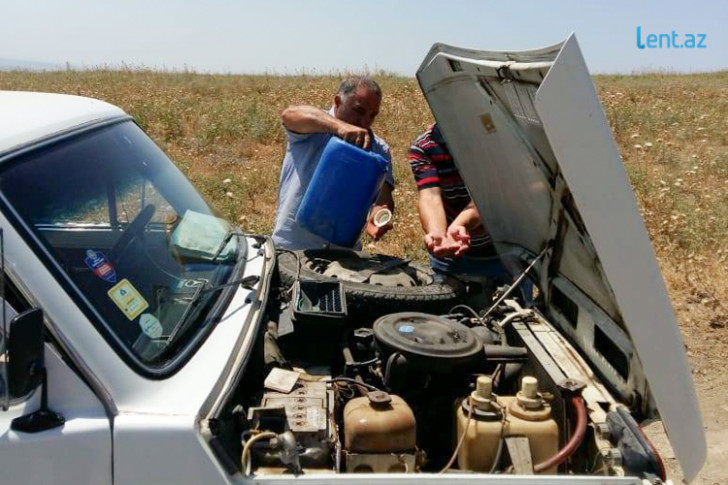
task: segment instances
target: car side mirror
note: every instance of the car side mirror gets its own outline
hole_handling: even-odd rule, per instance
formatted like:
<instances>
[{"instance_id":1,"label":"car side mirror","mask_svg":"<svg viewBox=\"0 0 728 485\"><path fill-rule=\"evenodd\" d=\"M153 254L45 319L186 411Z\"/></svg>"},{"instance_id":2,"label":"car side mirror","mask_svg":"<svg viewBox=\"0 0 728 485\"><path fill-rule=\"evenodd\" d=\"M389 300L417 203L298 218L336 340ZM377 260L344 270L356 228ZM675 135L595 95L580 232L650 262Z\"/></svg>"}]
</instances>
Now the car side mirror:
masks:
<instances>
[{"instance_id":1,"label":"car side mirror","mask_svg":"<svg viewBox=\"0 0 728 485\"><path fill-rule=\"evenodd\" d=\"M61 415L49 409L47 403L47 378L44 357L45 348L43 335L44 321L42 309L34 308L17 315L11 322L7 345L8 371L8 386L10 395L14 397L25 396L37 387L41 385L41 400L40 407L37 411L12 419L11 430L29 433L33 433L52 429L63 425L66 421Z\"/></svg>"},{"instance_id":2,"label":"car side mirror","mask_svg":"<svg viewBox=\"0 0 728 485\"><path fill-rule=\"evenodd\" d=\"M42 382L41 370L44 366L43 317L43 311L37 308L28 310L18 315L11 321L8 339L8 386L11 397L20 397L29 393Z\"/></svg>"}]
</instances>

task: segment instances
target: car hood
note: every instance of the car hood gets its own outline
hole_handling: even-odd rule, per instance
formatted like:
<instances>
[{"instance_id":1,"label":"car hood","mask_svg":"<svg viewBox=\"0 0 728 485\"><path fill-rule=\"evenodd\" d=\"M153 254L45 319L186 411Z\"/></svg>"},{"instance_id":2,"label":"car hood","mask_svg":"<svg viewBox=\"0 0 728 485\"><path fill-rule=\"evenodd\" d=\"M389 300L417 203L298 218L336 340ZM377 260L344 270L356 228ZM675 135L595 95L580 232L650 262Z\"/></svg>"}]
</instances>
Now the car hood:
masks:
<instances>
[{"instance_id":1,"label":"car hood","mask_svg":"<svg viewBox=\"0 0 728 485\"><path fill-rule=\"evenodd\" d=\"M706 445L692 377L677 322L648 236L598 96L574 35L559 45L520 53L477 51L435 44L417 71L418 80L450 150L498 250L513 272L520 272L536 255L544 254L531 272L539 287L539 308L575 343L597 371L622 400L644 416L656 416L658 409L686 478L694 478L705 460Z\"/></svg>"}]
</instances>

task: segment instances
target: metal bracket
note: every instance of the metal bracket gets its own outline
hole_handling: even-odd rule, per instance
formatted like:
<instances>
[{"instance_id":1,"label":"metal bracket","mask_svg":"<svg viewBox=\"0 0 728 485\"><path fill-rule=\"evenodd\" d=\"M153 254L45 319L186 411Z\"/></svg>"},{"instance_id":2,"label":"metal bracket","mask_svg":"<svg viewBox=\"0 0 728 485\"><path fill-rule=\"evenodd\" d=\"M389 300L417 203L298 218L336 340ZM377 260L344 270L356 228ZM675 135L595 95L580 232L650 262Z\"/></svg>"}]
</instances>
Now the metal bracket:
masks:
<instances>
[{"instance_id":1,"label":"metal bracket","mask_svg":"<svg viewBox=\"0 0 728 485\"><path fill-rule=\"evenodd\" d=\"M505 442L508 450L515 473L519 475L534 475L532 458L530 450L529 441L527 437L522 437L510 436L505 438Z\"/></svg>"},{"instance_id":2,"label":"metal bracket","mask_svg":"<svg viewBox=\"0 0 728 485\"><path fill-rule=\"evenodd\" d=\"M561 390L571 394L577 394L586 387L586 384L578 380L570 378L568 378L556 384Z\"/></svg>"}]
</instances>

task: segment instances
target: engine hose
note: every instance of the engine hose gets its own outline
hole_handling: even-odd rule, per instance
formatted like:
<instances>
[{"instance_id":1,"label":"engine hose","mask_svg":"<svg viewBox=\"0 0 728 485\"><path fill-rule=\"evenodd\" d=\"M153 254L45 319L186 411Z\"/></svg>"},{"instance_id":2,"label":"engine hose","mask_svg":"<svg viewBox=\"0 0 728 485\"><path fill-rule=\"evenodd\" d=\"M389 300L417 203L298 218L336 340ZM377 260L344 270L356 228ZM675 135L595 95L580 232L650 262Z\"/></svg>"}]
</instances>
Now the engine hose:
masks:
<instances>
[{"instance_id":1,"label":"engine hose","mask_svg":"<svg viewBox=\"0 0 728 485\"><path fill-rule=\"evenodd\" d=\"M249 438L246 442L243 449L241 460L244 468L244 473L249 476L252 472L252 461L250 451L253 444L258 441L264 439L271 439L277 437L276 433L265 431L254 435Z\"/></svg>"},{"instance_id":2,"label":"engine hose","mask_svg":"<svg viewBox=\"0 0 728 485\"><path fill-rule=\"evenodd\" d=\"M504 319L496 323L496 325L503 329L512 321L518 318L528 317L533 315L533 310L527 309L508 314Z\"/></svg>"},{"instance_id":3,"label":"engine hose","mask_svg":"<svg viewBox=\"0 0 728 485\"><path fill-rule=\"evenodd\" d=\"M467 420L463 431L461 436L458 441L456 446L450 459L447 463L437 474L442 474L448 471L455 462L458 456L458 454L465 440L473 415L473 409L471 397L470 396L467 398L468 402L468 409L467 407L468 415Z\"/></svg>"},{"instance_id":4,"label":"engine hose","mask_svg":"<svg viewBox=\"0 0 728 485\"><path fill-rule=\"evenodd\" d=\"M546 460L534 466L534 472L538 473L558 465L562 463L572 455L582 442L586 432L587 424L587 410L582 396L574 396L571 401L576 411L576 424L574 432L569 441L565 444L563 448L554 455Z\"/></svg>"}]
</instances>

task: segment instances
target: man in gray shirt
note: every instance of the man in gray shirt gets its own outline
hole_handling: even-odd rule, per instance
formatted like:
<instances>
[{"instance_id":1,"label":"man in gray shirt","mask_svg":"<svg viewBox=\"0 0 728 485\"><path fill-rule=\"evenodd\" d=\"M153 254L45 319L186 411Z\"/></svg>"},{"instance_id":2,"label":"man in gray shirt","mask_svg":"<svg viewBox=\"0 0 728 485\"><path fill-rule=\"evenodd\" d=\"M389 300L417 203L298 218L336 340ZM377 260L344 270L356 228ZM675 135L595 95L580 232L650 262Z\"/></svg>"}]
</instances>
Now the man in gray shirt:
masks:
<instances>
[{"instance_id":1,"label":"man in gray shirt","mask_svg":"<svg viewBox=\"0 0 728 485\"><path fill-rule=\"evenodd\" d=\"M389 162L385 182L367 220L365 231L377 240L393 227L389 224L382 227L375 226L371 216L382 207L394 211L392 193L394 186L389 146L371 131L371 126L379 112L382 97L381 90L377 83L367 76L346 79L341 84L334 98L334 106L327 112L312 106L298 105L287 107L281 115L288 139L286 152L282 167L278 196L278 202L273 239L277 246L293 250L330 247L330 242L308 231L295 222L295 216L328 140L334 135L361 148L381 154ZM344 180L341 184L354 184L357 180Z\"/></svg>"}]
</instances>

